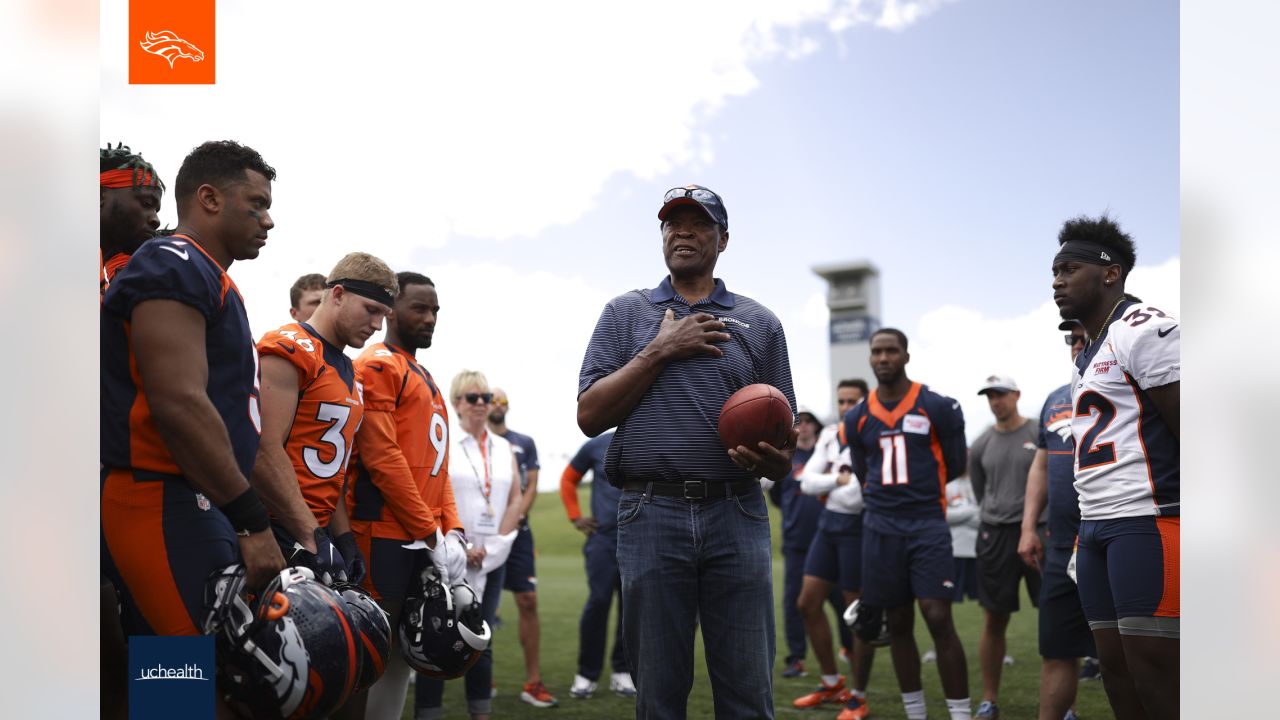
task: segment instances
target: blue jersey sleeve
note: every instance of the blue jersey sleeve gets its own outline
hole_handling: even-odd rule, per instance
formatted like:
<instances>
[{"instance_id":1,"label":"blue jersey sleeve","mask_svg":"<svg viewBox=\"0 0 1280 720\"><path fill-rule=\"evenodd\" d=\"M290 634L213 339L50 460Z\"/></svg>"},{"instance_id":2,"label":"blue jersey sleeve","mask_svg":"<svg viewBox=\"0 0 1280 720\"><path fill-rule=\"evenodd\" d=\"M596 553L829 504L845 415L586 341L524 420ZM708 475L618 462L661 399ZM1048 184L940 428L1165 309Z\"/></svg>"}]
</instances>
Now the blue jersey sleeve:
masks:
<instances>
[{"instance_id":1,"label":"blue jersey sleeve","mask_svg":"<svg viewBox=\"0 0 1280 720\"><path fill-rule=\"evenodd\" d=\"M114 279L104 299L103 311L128 322L135 307L144 301L159 299L171 300L193 307L203 315L207 323L212 324L221 311L223 294L221 273L192 242L172 237L154 239L145 243L132 256L128 265Z\"/></svg>"},{"instance_id":2,"label":"blue jersey sleeve","mask_svg":"<svg viewBox=\"0 0 1280 720\"><path fill-rule=\"evenodd\" d=\"M938 414L937 435L946 469L946 477L948 481L964 475L966 469L968 451L966 442L963 413L958 401L945 396L937 395Z\"/></svg>"},{"instance_id":3,"label":"blue jersey sleeve","mask_svg":"<svg viewBox=\"0 0 1280 720\"><path fill-rule=\"evenodd\" d=\"M858 434L857 425L860 417L865 416L865 403L860 403L845 414L843 421L843 430L841 434L844 440L842 448L847 447L850 451L854 475L865 485L867 476L868 461L866 448Z\"/></svg>"},{"instance_id":4,"label":"blue jersey sleeve","mask_svg":"<svg viewBox=\"0 0 1280 720\"><path fill-rule=\"evenodd\" d=\"M538 458L536 443L531 437L525 436L527 440L525 447L525 465L527 470L539 470L540 466Z\"/></svg>"}]
</instances>

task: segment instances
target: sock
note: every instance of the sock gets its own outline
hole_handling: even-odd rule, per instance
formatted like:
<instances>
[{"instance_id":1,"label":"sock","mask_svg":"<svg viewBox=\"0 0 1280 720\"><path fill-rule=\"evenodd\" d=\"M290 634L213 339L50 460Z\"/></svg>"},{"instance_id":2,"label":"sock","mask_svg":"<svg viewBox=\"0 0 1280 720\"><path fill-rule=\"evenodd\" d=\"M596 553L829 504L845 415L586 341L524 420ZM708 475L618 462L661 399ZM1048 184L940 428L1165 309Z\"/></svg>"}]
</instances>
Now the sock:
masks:
<instances>
[{"instance_id":1,"label":"sock","mask_svg":"<svg viewBox=\"0 0 1280 720\"><path fill-rule=\"evenodd\" d=\"M822 682L828 687L835 687L840 680L840 676L838 674L834 675L825 675L825 674L821 676L822 678Z\"/></svg>"},{"instance_id":2,"label":"sock","mask_svg":"<svg viewBox=\"0 0 1280 720\"><path fill-rule=\"evenodd\" d=\"M924 690L907 693L902 693L903 706L906 714L907 720L927 720L927 713L924 695Z\"/></svg>"},{"instance_id":3,"label":"sock","mask_svg":"<svg viewBox=\"0 0 1280 720\"><path fill-rule=\"evenodd\" d=\"M946 699L946 701L950 715L950 720L971 720L971 702L969 697L958 699Z\"/></svg>"},{"instance_id":4,"label":"sock","mask_svg":"<svg viewBox=\"0 0 1280 720\"><path fill-rule=\"evenodd\" d=\"M852 696L856 697L860 700L865 700L865 690L861 689L854 688L850 688L850 692Z\"/></svg>"}]
</instances>

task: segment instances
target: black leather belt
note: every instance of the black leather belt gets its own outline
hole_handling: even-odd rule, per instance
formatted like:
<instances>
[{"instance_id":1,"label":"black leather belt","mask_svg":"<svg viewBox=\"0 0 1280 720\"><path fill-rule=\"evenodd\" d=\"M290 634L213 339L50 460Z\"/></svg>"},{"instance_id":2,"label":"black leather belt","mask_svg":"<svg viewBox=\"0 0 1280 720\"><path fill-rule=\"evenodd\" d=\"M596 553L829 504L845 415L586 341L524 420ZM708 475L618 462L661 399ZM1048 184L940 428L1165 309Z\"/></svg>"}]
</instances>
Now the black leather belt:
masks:
<instances>
[{"instance_id":1,"label":"black leather belt","mask_svg":"<svg viewBox=\"0 0 1280 720\"><path fill-rule=\"evenodd\" d=\"M733 482L717 481L655 482L650 483L635 481L626 482L622 489L643 492L649 491L654 495L680 498L693 501L712 500L726 497L730 495L744 495L759 491L760 486L757 480L746 480Z\"/></svg>"}]
</instances>

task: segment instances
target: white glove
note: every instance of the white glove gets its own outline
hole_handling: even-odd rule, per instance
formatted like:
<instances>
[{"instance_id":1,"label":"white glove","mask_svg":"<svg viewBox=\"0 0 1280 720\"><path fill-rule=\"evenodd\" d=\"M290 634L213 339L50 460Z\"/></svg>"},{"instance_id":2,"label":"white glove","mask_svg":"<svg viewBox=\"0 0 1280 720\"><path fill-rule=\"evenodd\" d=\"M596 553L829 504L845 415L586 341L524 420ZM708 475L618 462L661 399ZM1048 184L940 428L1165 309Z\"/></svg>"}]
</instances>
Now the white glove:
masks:
<instances>
[{"instance_id":1,"label":"white glove","mask_svg":"<svg viewBox=\"0 0 1280 720\"><path fill-rule=\"evenodd\" d=\"M432 563L440 580L441 583L447 587L451 584L452 578L448 571L448 566L445 560L447 550L444 536L437 525L434 535L434 548L429 548Z\"/></svg>"},{"instance_id":2,"label":"white glove","mask_svg":"<svg viewBox=\"0 0 1280 720\"><path fill-rule=\"evenodd\" d=\"M464 581L467 563L466 544L461 532L454 528L444 537L443 545L437 547L442 551L444 564L451 584Z\"/></svg>"},{"instance_id":3,"label":"white glove","mask_svg":"<svg viewBox=\"0 0 1280 720\"><path fill-rule=\"evenodd\" d=\"M1077 552L1076 548L1074 548L1066 567L1066 573L1071 580L1078 585L1076 570Z\"/></svg>"}]
</instances>

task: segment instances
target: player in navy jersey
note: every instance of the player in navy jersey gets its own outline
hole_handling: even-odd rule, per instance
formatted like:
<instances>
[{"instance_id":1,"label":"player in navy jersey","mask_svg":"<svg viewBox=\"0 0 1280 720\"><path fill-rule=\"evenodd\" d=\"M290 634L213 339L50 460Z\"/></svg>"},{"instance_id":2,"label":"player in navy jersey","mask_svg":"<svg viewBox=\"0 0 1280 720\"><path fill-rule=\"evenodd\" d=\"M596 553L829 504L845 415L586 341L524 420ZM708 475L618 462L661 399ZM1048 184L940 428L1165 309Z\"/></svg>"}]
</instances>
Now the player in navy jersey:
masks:
<instances>
[{"instance_id":1,"label":"player in navy jersey","mask_svg":"<svg viewBox=\"0 0 1280 720\"><path fill-rule=\"evenodd\" d=\"M194 635L202 631L205 579L213 571L243 560L249 587L260 588L285 564L269 528L267 511L248 481L259 441L257 357L242 299L226 270L233 261L256 258L273 224L269 214L273 171L255 150L228 141L205 143L187 155L174 183L180 224L175 234L144 243L114 280L104 298L101 328L101 515L105 570L123 596L126 627L130 634Z\"/></svg>"},{"instance_id":2,"label":"player in navy jersey","mask_svg":"<svg viewBox=\"0 0 1280 720\"><path fill-rule=\"evenodd\" d=\"M1076 570L1082 606L1094 635L1109 700L1118 719L1179 717L1180 619L1179 566L1180 524L1179 402L1180 398L1180 322L1170 314L1125 295L1125 282L1137 259L1133 241L1105 214L1096 219L1081 216L1065 223L1059 235L1059 251L1052 263L1054 299L1063 318L1079 318L1090 342L1074 361L1072 431L1075 444L1075 482L1081 513Z\"/></svg>"},{"instance_id":3,"label":"player in navy jersey","mask_svg":"<svg viewBox=\"0 0 1280 720\"><path fill-rule=\"evenodd\" d=\"M1094 655L1096 651L1075 584L1066 572L1080 523L1078 496L1074 488L1074 447L1071 431L1072 412L1071 387L1068 383L1054 390L1045 401L1039 419L1037 450L1028 474L1019 549L1023 561L1042 574L1039 602L1039 650L1043 659L1040 680L1040 720L1061 720L1074 703L1078 684L1080 658ZM1065 335L1073 360L1085 346L1085 330L1076 320L1062 322L1058 329L1070 331ZM1048 505L1048 539L1043 544L1037 530L1039 517Z\"/></svg>"},{"instance_id":4,"label":"player in navy jersey","mask_svg":"<svg viewBox=\"0 0 1280 720\"><path fill-rule=\"evenodd\" d=\"M872 334L870 363L879 385L865 401L844 415L841 431L842 442L850 448L854 472L863 483L863 591L861 603L886 610L893 661L908 720L925 719L919 652L912 634L914 619L911 601L916 598L935 645L939 674L952 720L968 720L971 714L965 653L954 627L951 609L955 582L950 529L945 518L946 501L945 484L964 473L966 461L964 419L958 403L910 380L904 369L910 359L906 334L888 327Z\"/></svg>"}]
</instances>

